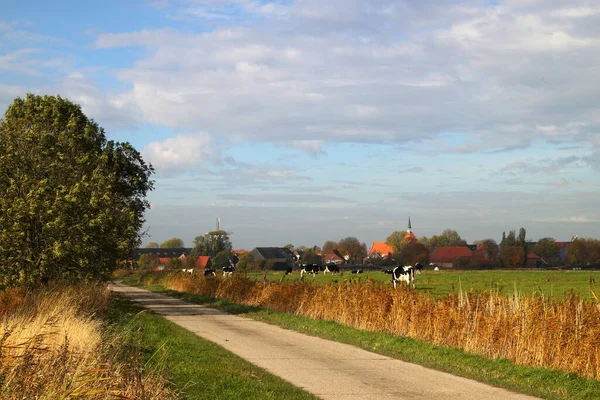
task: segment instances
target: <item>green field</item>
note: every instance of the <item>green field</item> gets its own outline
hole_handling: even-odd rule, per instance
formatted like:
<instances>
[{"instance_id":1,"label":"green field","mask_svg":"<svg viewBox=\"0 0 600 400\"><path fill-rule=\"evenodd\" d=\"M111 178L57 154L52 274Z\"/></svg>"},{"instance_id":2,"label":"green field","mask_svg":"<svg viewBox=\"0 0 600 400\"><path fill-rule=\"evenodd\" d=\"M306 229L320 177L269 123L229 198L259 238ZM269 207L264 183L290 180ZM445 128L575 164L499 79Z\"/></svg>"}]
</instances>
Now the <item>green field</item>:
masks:
<instances>
[{"instance_id":1,"label":"green field","mask_svg":"<svg viewBox=\"0 0 600 400\"><path fill-rule=\"evenodd\" d=\"M594 295L600 297L600 271L557 271L503 270L449 271L436 271L426 270L415 276L415 289L439 298L461 291L493 291L503 295L514 295L515 291L521 296L542 295L563 298L572 292L579 295L585 299L594 299ZM283 272L275 271L267 273L267 281L285 281L292 282L300 279L324 283L331 282L340 282L348 280L368 280L381 281L391 286L391 276L378 270L366 271L362 274L352 274L348 271L343 271L339 274L319 274L315 277L306 274L302 279L296 270L290 275L285 276ZM263 280L264 272L248 272L247 276L252 279Z\"/></svg>"}]
</instances>

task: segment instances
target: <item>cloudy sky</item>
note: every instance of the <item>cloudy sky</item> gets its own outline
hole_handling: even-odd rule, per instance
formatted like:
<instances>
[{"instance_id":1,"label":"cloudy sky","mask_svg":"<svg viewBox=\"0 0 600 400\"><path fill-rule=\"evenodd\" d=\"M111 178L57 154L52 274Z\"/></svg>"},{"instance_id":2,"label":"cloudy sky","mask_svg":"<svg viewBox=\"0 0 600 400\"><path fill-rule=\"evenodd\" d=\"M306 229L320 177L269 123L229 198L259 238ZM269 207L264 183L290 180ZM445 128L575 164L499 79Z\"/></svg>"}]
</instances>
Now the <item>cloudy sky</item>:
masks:
<instances>
[{"instance_id":1,"label":"cloudy sky","mask_svg":"<svg viewBox=\"0 0 600 400\"><path fill-rule=\"evenodd\" d=\"M525 227L531 240L548 236L567 241L574 235L600 238L600 4L596 1L531 0L479 1L288 0L276 1L247 0L7 1L0 3L0 110L2 114L15 97L27 94L58 94L80 104L86 114L97 121L112 139L131 142L156 169L156 188L149 197L153 208L147 213L148 241L162 241L178 235L190 246L194 237L214 229L217 216L237 248L276 245L320 245L352 235L365 242L384 240L392 231L405 229L410 215L416 236L430 236L450 227L470 242L489 237L500 240L502 232Z\"/></svg>"}]
</instances>

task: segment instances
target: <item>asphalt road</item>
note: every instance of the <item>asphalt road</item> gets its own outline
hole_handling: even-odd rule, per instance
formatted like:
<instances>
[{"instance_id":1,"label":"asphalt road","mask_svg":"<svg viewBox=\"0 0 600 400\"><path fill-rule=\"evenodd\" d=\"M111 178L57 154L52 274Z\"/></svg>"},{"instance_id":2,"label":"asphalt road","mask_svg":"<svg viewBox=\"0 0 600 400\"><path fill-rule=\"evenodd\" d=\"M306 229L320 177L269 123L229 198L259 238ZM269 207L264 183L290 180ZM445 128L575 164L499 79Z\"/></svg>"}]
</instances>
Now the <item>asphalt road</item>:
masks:
<instances>
[{"instance_id":1,"label":"asphalt road","mask_svg":"<svg viewBox=\"0 0 600 400\"><path fill-rule=\"evenodd\" d=\"M534 398L420 366L373 353L348 345L310 336L199 305L192 304L173 298L117 283L110 288L124 295L194 333L221 346L247 360L323 399L417 399L438 400L459 399L464 400L487 399L526 400Z\"/></svg>"}]
</instances>

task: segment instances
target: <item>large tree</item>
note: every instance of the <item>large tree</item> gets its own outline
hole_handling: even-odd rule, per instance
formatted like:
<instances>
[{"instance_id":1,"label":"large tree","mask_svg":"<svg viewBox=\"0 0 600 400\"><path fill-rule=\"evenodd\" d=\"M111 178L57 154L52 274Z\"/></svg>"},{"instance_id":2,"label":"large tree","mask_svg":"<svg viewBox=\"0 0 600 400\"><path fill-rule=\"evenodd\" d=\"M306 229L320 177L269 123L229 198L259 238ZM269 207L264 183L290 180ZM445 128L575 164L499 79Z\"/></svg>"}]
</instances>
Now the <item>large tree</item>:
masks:
<instances>
[{"instance_id":1,"label":"large tree","mask_svg":"<svg viewBox=\"0 0 600 400\"><path fill-rule=\"evenodd\" d=\"M338 248L338 243L334 241L328 240L323 244L322 250L324 253L328 253L333 251L333 250Z\"/></svg>"},{"instance_id":2,"label":"large tree","mask_svg":"<svg viewBox=\"0 0 600 400\"><path fill-rule=\"evenodd\" d=\"M222 230L207 232L204 236L197 236L194 240L194 247L192 250L192 254L196 256L203 255L207 255L213 257L223 251L232 251L233 249L228 233Z\"/></svg>"},{"instance_id":3,"label":"large tree","mask_svg":"<svg viewBox=\"0 0 600 400\"><path fill-rule=\"evenodd\" d=\"M541 238L537 243L534 248L534 252L550 265L558 265L560 262L560 250L558 246L553 238Z\"/></svg>"},{"instance_id":4,"label":"large tree","mask_svg":"<svg viewBox=\"0 0 600 400\"><path fill-rule=\"evenodd\" d=\"M386 244L387 244L393 248L394 252L399 252L405 243L403 240L404 236L406 235L406 231L394 231L388 236L386 240Z\"/></svg>"},{"instance_id":5,"label":"large tree","mask_svg":"<svg viewBox=\"0 0 600 400\"><path fill-rule=\"evenodd\" d=\"M431 238L423 237L417 241L427 247L439 247L462 246L466 246L466 241L462 239L456 230L450 229L446 229L439 235L433 235Z\"/></svg>"},{"instance_id":6,"label":"large tree","mask_svg":"<svg viewBox=\"0 0 600 400\"><path fill-rule=\"evenodd\" d=\"M128 260L133 249L140 246L140 230L144 222L144 212L150 206L144 197L153 186L151 176L153 169L129 143L107 141L103 129L95 122L84 115L80 107L58 96L37 96L29 94L25 99L17 98L7 109L4 120L0 121L0 240L0 287L62 279L75 280L101 279L108 276L120 260Z\"/></svg>"},{"instance_id":7,"label":"large tree","mask_svg":"<svg viewBox=\"0 0 600 400\"><path fill-rule=\"evenodd\" d=\"M394 254L392 257L402 265L415 265L416 263L425 264L425 265L429 263L429 252L427 248L421 243L408 243L402 247L399 252Z\"/></svg>"},{"instance_id":8,"label":"large tree","mask_svg":"<svg viewBox=\"0 0 600 400\"><path fill-rule=\"evenodd\" d=\"M321 265L323 261L321 255L318 254L314 249L315 248L307 248L303 253L301 257L301 259L302 263L309 264L317 264Z\"/></svg>"},{"instance_id":9,"label":"large tree","mask_svg":"<svg viewBox=\"0 0 600 400\"><path fill-rule=\"evenodd\" d=\"M499 252L499 246L494 239L488 238L476 242L477 248L478 250L482 250L485 254L491 263L495 263L497 259Z\"/></svg>"},{"instance_id":10,"label":"large tree","mask_svg":"<svg viewBox=\"0 0 600 400\"><path fill-rule=\"evenodd\" d=\"M337 250L344 256L349 256L348 261L352 263L361 263L366 256L367 252L366 244L361 242L355 237L347 237L342 239L338 243Z\"/></svg>"}]
</instances>

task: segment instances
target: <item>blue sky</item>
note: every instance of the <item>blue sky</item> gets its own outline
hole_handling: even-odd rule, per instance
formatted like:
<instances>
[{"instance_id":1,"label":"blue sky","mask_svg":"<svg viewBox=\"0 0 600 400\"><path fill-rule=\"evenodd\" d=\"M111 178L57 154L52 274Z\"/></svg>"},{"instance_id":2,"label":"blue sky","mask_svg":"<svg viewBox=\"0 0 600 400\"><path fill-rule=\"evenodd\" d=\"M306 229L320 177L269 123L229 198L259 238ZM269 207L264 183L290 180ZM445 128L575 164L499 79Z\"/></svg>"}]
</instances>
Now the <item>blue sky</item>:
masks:
<instances>
[{"instance_id":1,"label":"blue sky","mask_svg":"<svg viewBox=\"0 0 600 400\"><path fill-rule=\"evenodd\" d=\"M156 168L156 188L149 197L153 207L147 214L148 240L160 242L177 235L190 246L194 237L213 229L218 216L237 248L291 244L311 246L353 235L366 243L383 240L393 231L405 229L410 215L416 236L431 236L451 227L470 242L490 237L499 241L503 231L525 227L531 240L548 236L567 241L573 236L598 237L600 225L600 113L598 100L600 96L600 6L591 1L368 1L140 0L123 2L109 1L1 2L0 7L0 112L25 93L58 94L75 102L115 140L132 142Z\"/></svg>"}]
</instances>

